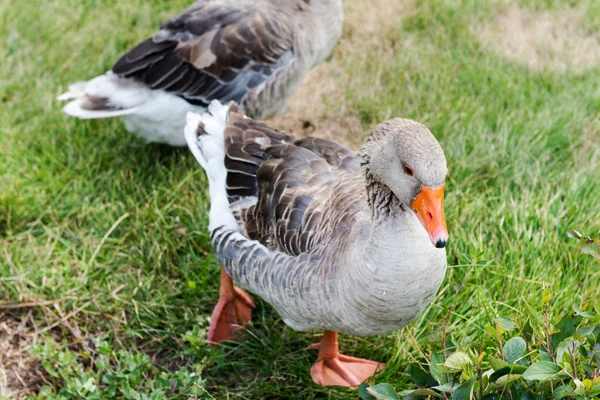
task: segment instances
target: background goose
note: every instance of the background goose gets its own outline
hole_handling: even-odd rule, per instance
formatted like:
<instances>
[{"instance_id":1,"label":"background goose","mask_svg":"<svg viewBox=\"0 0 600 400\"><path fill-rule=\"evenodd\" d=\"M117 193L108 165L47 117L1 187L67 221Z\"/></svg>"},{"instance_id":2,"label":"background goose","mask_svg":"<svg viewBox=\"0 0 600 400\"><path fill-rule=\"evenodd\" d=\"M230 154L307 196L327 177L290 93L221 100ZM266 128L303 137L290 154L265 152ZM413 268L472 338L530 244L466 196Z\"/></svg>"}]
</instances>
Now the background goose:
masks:
<instances>
[{"instance_id":1,"label":"background goose","mask_svg":"<svg viewBox=\"0 0 600 400\"><path fill-rule=\"evenodd\" d=\"M298 139L271 129L264 123L245 118L236 105L210 104L210 112L201 116L189 114L186 135L190 149L208 174L211 203L209 226L213 247L227 274L242 287L262 297L278 311L286 324L297 330L324 329L325 333L319 345L319 361L310 369L313 380L318 384L355 386L376 372L379 363L338 354L337 332L359 335L377 335L395 330L415 319L433 299L444 277L446 268L445 246L447 237L443 207L446 167L444 154L438 142L425 126L411 120L395 119L382 123L374 129L358 156L336 142L312 138Z\"/></svg>"},{"instance_id":2,"label":"background goose","mask_svg":"<svg viewBox=\"0 0 600 400\"><path fill-rule=\"evenodd\" d=\"M328 57L341 35L343 15L341 0L200 0L176 17L164 23L154 36L142 42L126 54L105 74L86 82L80 82L70 86L68 92L58 97L59 100L75 99L62 108L66 114L81 118L100 118L124 116L127 129L143 137L149 142L162 142L176 146L186 145L183 131L186 111L204 112L210 101L215 99L225 102L233 100L239 103L247 114L255 118L266 118L283 111L288 100L309 70Z\"/></svg>"}]
</instances>

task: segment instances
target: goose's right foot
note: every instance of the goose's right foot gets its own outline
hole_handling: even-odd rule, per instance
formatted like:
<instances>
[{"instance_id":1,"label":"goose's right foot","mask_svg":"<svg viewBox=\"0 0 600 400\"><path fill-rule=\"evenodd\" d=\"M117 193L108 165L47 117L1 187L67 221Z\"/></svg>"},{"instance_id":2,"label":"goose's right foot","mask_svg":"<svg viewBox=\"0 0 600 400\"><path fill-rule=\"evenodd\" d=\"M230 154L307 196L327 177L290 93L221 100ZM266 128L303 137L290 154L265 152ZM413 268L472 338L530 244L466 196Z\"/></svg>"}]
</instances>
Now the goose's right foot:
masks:
<instances>
[{"instance_id":1,"label":"goose's right foot","mask_svg":"<svg viewBox=\"0 0 600 400\"><path fill-rule=\"evenodd\" d=\"M233 282L222 267L221 272L221 277L220 298L212 313L211 321L208 333L208 342L210 347L214 346L219 342L227 340L235 340L239 338L241 329L251 321L252 310L255 306L251 296L241 289L233 286Z\"/></svg>"}]
</instances>

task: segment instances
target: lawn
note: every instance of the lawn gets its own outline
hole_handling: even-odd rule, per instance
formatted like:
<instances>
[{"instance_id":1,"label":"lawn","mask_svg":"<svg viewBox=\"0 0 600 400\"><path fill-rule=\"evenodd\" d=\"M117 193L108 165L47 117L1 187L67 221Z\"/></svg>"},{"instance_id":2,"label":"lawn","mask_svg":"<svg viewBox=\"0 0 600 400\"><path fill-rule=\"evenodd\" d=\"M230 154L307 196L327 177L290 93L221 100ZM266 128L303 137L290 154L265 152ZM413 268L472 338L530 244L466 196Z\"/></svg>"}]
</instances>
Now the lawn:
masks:
<instances>
[{"instance_id":1,"label":"lawn","mask_svg":"<svg viewBox=\"0 0 600 400\"><path fill-rule=\"evenodd\" d=\"M202 342L210 313L218 297L218 263L212 252L207 231L208 200L204 175L188 150L146 144L126 132L120 120L81 121L65 117L54 99L69 83L102 74L126 49L153 32L160 22L184 8L190 0L75 1L5 0L0 4L0 293L0 395L51 397L62 389L64 398L109 398L162 393L169 398L285 398L356 398L350 389L317 387L308 374L317 352L305 350L321 333L296 333L284 325L268 304L259 301L244 343L209 348ZM544 310L544 289L549 313L557 318L582 305L592 312L600 313L600 265L566 235L573 228L593 236L600 230L600 58L589 57L590 51L599 54L600 7L595 1L567 2L544 0L514 2L349 0L343 41L327 64L311 75L284 117L272 122L301 135L308 126L311 133L337 137L356 148L373 125L395 115L424 122L442 143L448 162L446 213L450 235L447 278L433 303L415 323L394 333L374 338L341 337L341 349L347 354L386 362L386 368L372 382L388 382L399 390L413 387L405 367L438 346L435 335L446 331L448 341L469 350L502 320L519 324ZM517 55L503 47L500 16L520 6L532 16L541 16L559 27L556 40L566 47L557 53L534 47ZM572 26L561 22L561 15L573 15ZM521 38L526 44L534 35L525 34Z\"/></svg>"}]
</instances>

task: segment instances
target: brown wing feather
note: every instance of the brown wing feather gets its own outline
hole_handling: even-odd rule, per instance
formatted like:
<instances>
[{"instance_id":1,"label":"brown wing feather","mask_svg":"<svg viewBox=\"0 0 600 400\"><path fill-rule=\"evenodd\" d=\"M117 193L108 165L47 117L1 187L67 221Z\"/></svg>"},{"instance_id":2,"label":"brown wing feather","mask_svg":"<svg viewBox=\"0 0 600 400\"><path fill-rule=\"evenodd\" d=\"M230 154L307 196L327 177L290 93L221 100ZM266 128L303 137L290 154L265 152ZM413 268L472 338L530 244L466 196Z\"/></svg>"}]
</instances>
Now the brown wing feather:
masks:
<instances>
[{"instance_id":1,"label":"brown wing feather","mask_svg":"<svg viewBox=\"0 0 600 400\"><path fill-rule=\"evenodd\" d=\"M354 173L360 171L360 158L352 151L346 147L334 141L311 137L307 137L294 142L297 146L305 148L324 157L328 164L338 170L344 170L350 173Z\"/></svg>"},{"instance_id":2,"label":"brown wing feather","mask_svg":"<svg viewBox=\"0 0 600 400\"><path fill-rule=\"evenodd\" d=\"M333 141L311 138L296 140L293 136L275 131L262 122L245 119L235 104L230 106L228 125L225 132L228 193L232 202L248 196L257 196L257 203L241 211L241 225L247 237L291 255L314 251L327 243L332 233L342 234L351 226L356 214L366 208L364 188L360 174L360 158L345 147Z\"/></svg>"},{"instance_id":3,"label":"brown wing feather","mask_svg":"<svg viewBox=\"0 0 600 400\"><path fill-rule=\"evenodd\" d=\"M248 90L259 85L277 69L289 64L293 57L293 33L287 17L270 1L243 0L229 2L204 0L195 3L178 16L164 23L157 35L142 42L122 57L112 68L113 72L120 76L133 78L146 84L153 89L161 89L178 94L193 103L206 104L215 98L225 102L232 100L240 102Z\"/></svg>"}]
</instances>

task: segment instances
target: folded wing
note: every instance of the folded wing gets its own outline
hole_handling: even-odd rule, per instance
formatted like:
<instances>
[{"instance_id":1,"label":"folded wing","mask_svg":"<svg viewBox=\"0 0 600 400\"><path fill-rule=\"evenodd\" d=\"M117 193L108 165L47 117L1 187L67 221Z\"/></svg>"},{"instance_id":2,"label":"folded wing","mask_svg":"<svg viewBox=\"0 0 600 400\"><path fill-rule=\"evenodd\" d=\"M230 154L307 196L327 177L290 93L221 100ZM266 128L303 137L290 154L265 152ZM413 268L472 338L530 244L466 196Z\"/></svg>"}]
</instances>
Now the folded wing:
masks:
<instances>
[{"instance_id":1,"label":"folded wing","mask_svg":"<svg viewBox=\"0 0 600 400\"><path fill-rule=\"evenodd\" d=\"M363 180L360 171L360 158L347 148L335 142L314 138L297 139L292 136L272 129L262 122L246 119L235 105L231 105L225 135L226 147L227 189L230 202L242 204L240 223L243 230L250 239L257 240L271 248L293 255L316 251L327 244L330 238L343 236L344 231L351 227L355 218L366 206Z\"/></svg>"},{"instance_id":2,"label":"folded wing","mask_svg":"<svg viewBox=\"0 0 600 400\"><path fill-rule=\"evenodd\" d=\"M294 58L292 27L271 1L253 1L243 0L229 2L206 0L197 2L178 16L164 23L157 34L141 43L126 54L113 66L112 71L119 76L132 78L147 85L152 89L160 89L177 94L192 103L206 106L211 100L216 99L226 103L231 100L240 102L248 90L258 86L279 69L287 66Z\"/></svg>"}]
</instances>

